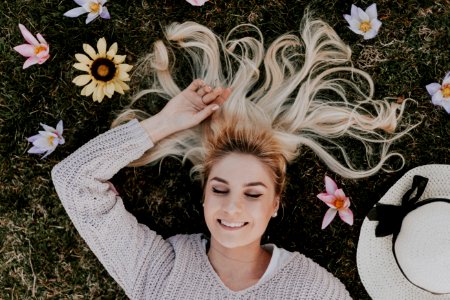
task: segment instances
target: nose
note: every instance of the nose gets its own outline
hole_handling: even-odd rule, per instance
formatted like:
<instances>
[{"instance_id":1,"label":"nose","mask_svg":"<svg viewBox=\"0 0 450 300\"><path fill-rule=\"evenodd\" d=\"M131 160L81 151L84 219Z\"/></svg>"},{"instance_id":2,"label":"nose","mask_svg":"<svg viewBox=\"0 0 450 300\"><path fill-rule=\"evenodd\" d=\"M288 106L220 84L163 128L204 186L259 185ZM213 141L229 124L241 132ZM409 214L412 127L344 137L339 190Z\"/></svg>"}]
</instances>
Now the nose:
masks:
<instances>
[{"instance_id":1,"label":"nose","mask_svg":"<svg viewBox=\"0 0 450 300\"><path fill-rule=\"evenodd\" d=\"M241 196L237 194L230 194L224 202L223 200L223 210L229 214L234 214L240 212L242 209L242 205L243 205Z\"/></svg>"}]
</instances>

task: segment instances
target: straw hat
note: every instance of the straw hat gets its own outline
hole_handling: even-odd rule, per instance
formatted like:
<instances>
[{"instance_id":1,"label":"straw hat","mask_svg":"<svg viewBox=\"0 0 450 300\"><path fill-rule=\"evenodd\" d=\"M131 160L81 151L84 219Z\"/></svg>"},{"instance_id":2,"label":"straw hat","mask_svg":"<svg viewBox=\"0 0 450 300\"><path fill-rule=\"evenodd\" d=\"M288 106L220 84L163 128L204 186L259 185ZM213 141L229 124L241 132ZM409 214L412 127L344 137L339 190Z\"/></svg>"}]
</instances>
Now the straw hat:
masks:
<instances>
[{"instance_id":1,"label":"straw hat","mask_svg":"<svg viewBox=\"0 0 450 300\"><path fill-rule=\"evenodd\" d=\"M410 170L394 184L369 213L363 222L357 248L357 265L360 278L368 293L374 300L403 299L450 299L450 165L442 165L435 164L421 166Z\"/></svg>"}]
</instances>

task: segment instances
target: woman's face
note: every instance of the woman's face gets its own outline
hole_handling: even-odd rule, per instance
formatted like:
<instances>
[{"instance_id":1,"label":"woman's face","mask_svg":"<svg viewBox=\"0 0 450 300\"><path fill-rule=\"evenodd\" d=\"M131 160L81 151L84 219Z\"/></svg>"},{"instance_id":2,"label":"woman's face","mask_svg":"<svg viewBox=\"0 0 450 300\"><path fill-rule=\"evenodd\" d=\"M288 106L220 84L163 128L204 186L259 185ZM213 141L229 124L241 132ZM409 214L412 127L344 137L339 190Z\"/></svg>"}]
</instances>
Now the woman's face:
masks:
<instances>
[{"instance_id":1,"label":"woman's face","mask_svg":"<svg viewBox=\"0 0 450 300\"><path fill-rule=\"evenodd\" d=\"M247 154L231 153L220 160L212 167L205 186L204 215L213 240L227 248L234 248L248 245L252 243L259 243L271 217L278 210L279 196L275 195L274 182L270 169L254 156Z\"/></svg>"}]
</instances>

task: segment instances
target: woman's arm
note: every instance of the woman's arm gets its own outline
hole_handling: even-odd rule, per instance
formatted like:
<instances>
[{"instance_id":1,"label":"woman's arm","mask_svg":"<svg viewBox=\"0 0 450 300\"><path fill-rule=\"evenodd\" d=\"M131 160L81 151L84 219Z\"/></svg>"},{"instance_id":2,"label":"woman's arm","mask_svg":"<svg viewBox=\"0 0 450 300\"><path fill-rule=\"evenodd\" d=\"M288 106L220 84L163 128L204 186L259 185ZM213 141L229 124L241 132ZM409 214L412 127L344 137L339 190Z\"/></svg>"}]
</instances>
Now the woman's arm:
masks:
<instances>
[{"instance_id":1,"label":"woman's arm","mask_svg":"<svg viewBox=\"0 0 450 300\"><path fill-rule=\"evenodd\" d=\"M137 222L134 216L127 212L120 197L114 193L107 181L122 168L132 161L138 158L156 142L171 134L198 124L212 113L218 104L222 103L228 96L229 90L218 89L214 90L204 86L203 82L196 80L179 95L170 101L160 113L140 123L135 119L96 137L54 167L52 171L52 178L57 192L67 212L80 234L110 274L121 286L130 298L141 289L143 284L153 284L156 290L163 285L165 278L170 272L174 257L171 246L154 232Z\"/></svg>"}]
</instances>

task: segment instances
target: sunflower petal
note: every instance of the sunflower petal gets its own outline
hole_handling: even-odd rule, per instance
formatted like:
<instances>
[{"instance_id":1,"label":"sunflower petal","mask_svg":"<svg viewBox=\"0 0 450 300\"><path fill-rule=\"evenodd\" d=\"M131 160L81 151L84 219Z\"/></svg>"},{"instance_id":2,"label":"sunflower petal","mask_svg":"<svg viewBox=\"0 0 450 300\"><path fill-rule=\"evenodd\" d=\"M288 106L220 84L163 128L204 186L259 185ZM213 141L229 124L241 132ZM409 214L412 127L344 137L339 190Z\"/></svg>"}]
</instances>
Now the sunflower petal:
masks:
<instances>
[{"instance_id":1,"label":"sunflower petal","mask_svg":"<svg viewBox=\"0 0 450 300\"><path fill-rule=\"evenodd\" d=\"M94 48L88 44L83 44L83 49L94 61L98 56Z\"/></svg>"},{"instance_id":2,"label":"sunflower petal","mask_svg":"<svg viewBox=\"0 0 450 300\"><path fill-rule=\"evenodd\" d=\"M114 93L115 89L114 87L114 83L113 82L109 82L105 85L104 90L105 95L109 97L110 99Z\"/></svg>"},{"instance_id":3,"label":"sunflower petal","mask_svg":"<svg viewBox=\"0 0 450 300\"><path fill-rule=\"evenodd\" d=\"M76 84L78 86L82 86L86 85L90 80L91 82L92 77L91 75L83 74L84 75L80 75L74 78L72 82Z\"/></svg>"},{"instance_id":4,"label":"sunflower petal","mask_svg":"<svg viewBox=\"0 0 450 300\"><path fill-rule=\"evenodd\" d=\"M97 47L99 56L101 57L105 57L106 55L106 50L107 46L106 39L104 38L100 38L97 43Z\"/></svg>"},{"instance_id":5,"label":"sunflower petal","mask_svg":"<svg viewBox=\"0 0 450 300\"><path fill-rule=\"evenodd\" d=\"M122 87L117 81L116 79L115 81L113 81L115 91L121 94L124 94L124 91Z\"/></svg>"},{"instance_id":6,"label":"sunflower petal","mask_svg":"<svg viewBox=\"0 0 450 300\"><path fill-rule=\"evenodd\" d=\"M116 55L118 48L118 46L116 42L112 44L109 49L107 53L106 54L109 59L111 59Z\"/></svg>"},{"instance_id":7,"label":"sunflower petal","mask_svg":"<svg viewBox=\"0 0 450 300\"><path fill-rule=\"evenodd\" d=\"M129 72L133 67L132 65L126 64L121 64L117 67L122 71L125 72Z\"/></svg>"},{"instance_id":8,"label":"sunflower petal","mask_svg":"<svg viewBox=\"0 0 450 300\"><path fill-rule=\"evenodd\" d=\"M81 63L76 63L72 66L75 68L82 71L89 72L90 72L90 70L89 66L85 65L87 64Z\"/></svg>"},{"instance_id":9,"label":"sunflower petal","mask_svg":"<svg viewBox=\"0 0 450 300\"><path fill-rule=\"evenodd\" d=\"M88 65L90 65L93 61L87 56L83 54L75 54L75 58L81 63Z\"/></svg>"},{"instance_id":10,"label":"sunflower petal","mask_svg":"<svg viewBox=\"0 0 450 300\"><path fill-rule=\"evenodd\" d=\"M125 61L126 57L126 55L115 55L113 59L113 61L116 65L120 64Z\"/></svg>"}]
</instances>

